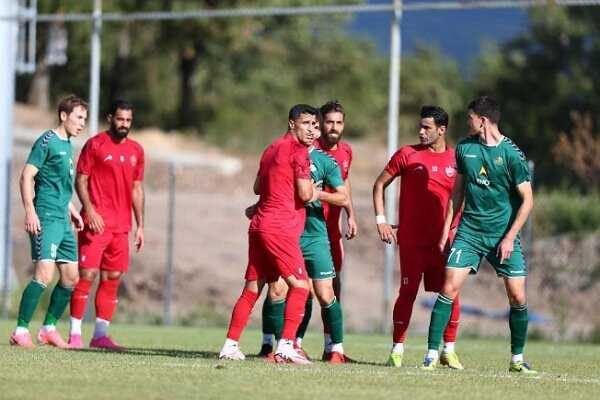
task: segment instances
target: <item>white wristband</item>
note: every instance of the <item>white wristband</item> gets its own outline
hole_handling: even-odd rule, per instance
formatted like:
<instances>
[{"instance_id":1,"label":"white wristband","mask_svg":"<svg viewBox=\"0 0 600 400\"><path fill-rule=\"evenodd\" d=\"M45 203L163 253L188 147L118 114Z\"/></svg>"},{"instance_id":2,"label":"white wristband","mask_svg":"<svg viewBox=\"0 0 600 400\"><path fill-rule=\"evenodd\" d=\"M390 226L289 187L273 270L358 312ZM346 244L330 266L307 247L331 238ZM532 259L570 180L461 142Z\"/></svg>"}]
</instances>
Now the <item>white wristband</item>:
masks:
<instances>
[{"instance_id":1,"label":"white wristband","mask_svg":"<svg viewBox=\"0 0 600 400\"><path fill-rule=\"evenodd\" d=\"M376 215L376 225L383 224L387 223L385 215Z\"/></svg>"}]
</instances>

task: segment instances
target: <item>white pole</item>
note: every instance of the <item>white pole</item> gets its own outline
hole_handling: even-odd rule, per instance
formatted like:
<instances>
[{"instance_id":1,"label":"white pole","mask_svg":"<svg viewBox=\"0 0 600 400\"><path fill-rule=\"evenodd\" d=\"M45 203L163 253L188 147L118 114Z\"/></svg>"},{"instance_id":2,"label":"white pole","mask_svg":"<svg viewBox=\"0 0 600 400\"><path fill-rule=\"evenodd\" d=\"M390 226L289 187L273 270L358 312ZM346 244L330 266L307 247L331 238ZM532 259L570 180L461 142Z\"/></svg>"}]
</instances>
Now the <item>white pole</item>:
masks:
<instances>
[{"instance_id":1,"label":"white pole","mask_svg":"<svg viewBox=\"0 0 600 400\"><path fill-rule=\"evenodd\" d=\"M401 34L402 0L394 0L394 16L391 27L390 69L389 84L388 134L388 160L398 148L398 135L400 98ZM395 266L395 244L385 244L385 250L383 284L383 313L381 329L384 333L389 331L390 323L392 294L393 286L393 273ZM394 181L386 190L385 197L386 203L385 211L387 220L391 223L396 220L396 209L397 185Z\"/></svg>"},{"instance_id":2,"label":"white pole","mask_svg":"<svg viewBox=\"0 0 600 400\"><path fill-rule=\"evenodd\" d=\"M14 84L15 80L16 46L18 30L17 20L3 19L0 23L0 53L4 57L0 63L0 87L4 93L0 97L0 187L2 191L0 195L0 261L3 266L0 281L2 285L2 314L3 318L8 318L8 304L12 263L11 250L11 213L10 209L11 189L11 183L13 115L15 96ZM1 0L0 5L0 15L13 15L16 11L16 0Z\"/></svg>"},{"instance_id":3,"label":"white pole","mask_svg":"<svg viewBox=\"0 0 600 400\"><path fill-rule=\"evenodd\" d=\"M91 48L90 71L90 87L89 100L90 110L88 118L89 124L89 132L91 137L98 132L98 126L100 86L101 43L101 38L102 22L101 18L102 14L102 0L94 0L94 8L93 15L94 19L92 23Z\"/></svg>"},{"instance_id":4,"label":"white pole","mask_svg":"<svg viewBox=\"0 0 600 400\"><path fill-rule=\"evenodd\" d=\"M176 202L175 193L176 195L176 167L175 162L173 159L169 161L168 168L169 176L167 213L168 217L167 226L167 244L166 253L167 255L165 276L163 325L172 325L172 302L174 279L173 273L174 255L175 216Z\"/></svg>"}]
</instances>

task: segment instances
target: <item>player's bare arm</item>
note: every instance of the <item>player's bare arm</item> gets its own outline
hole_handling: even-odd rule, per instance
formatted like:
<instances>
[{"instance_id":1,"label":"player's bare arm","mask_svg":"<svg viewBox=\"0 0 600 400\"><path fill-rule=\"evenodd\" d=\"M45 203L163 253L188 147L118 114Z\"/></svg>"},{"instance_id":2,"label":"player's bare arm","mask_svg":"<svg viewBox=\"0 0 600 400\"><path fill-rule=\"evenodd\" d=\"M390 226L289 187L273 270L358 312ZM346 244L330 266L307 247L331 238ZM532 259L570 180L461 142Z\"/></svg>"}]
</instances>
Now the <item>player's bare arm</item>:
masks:
<instances>
[{"instance_id":1,"label":"player's bare arm","mask_svg":"<svg viewBox=\"0 0 600 400\"><path fill-rule=\"evenodd\" d=\"M438 246L440 252L444 252L448 239L454 217L460 210L463 206L465 189L464 178L462 174L456 174L455 183L452 194L448 201L448 206L441 237Z\"/></svg>"},{"instance_id":2,"label":"player's bare arm","mask_svg":"<svg viewBox=\"0 0 600 400\"><path fill-rule=\"evenodd\" d=\"M72 202L69 202L69 212L71 220L76 231L82 231L84 227L84 223L82 218L80 214L77 210L75 206Z\"/></svg>"},{"instance_id":3,"label":"player's bare arm","mask_svg":"<svg viewBox=\"0 0 600 400\"><path fill-rule=\"evenodd\" d=\"M510 228L500 243L497 250L497 254L500 260L500 263L509 258L513 251L515 238L525 223L533 207L533 196L531 183L527 181L517 185L517 191L522 200L521 204L517 212L517 214Z\"/></svg>"},{"instance_id":4,"label":"player's bare arm","mask_svg":"<svg viewBox=\"0 0 600 400\"><path fill-rule=\"evenodd\" d=\"M38 172L38 168L30 164L26 164L22 171L20 178L20 193L25 212L25 231L31 234L38 234L41 230L41 225L33 203L34 195L34 178Z\"/></svg>"},{"instance_id":5,"label":"player's bare arm","mask_svg":"<svg viewBox=\"0 0 600 400\"><path fill-rule=\"evenodd\" d=\"M315 188L313 184L310 179L296 179L296 190L299 197L305 203L313 201L317 199L318 194L319 190Z\"/></svg>"},{"instance_id":6,"label":"player's bare arm","mask_svg":"<svg viewBox=\"0 0 600 400\"><path fill-rule=\"evenodd\" d=\"M358 226L356 220L356 216L355 211L353 205L351 191L351 185L349 179L345 179L345 185L348 197L348 204L344 208L346 212L347 216L347 231L345 236L347 240L349 240L357 236L358 232Z\"/></svg>"},{"instance_id":7,"label":"player's bare arm","mask_svg":"<svg viewBox=\"0 0 600 400\"><path fill-rule=\"evenodd\" d=\"M385 215L385 190L390 183L396 178L384 169L375 181L373 188L373 204L376 217L380 217ZM388 243L396 242L396 236L394 233L392 226L385 221L381 220L382 221L377 220L377 230L381 241Z\"/></svg>"},{"instance_id":8,"label":"player's bare arm","mask_svg":"<svg viewBox=\"0 0 600 400\"><path fill-rule=\"evenodd\" d=\"M133 181L132 198L132 206L137 227L136 229L134 242L137 252L141 251L144 245L144 219L145 197L142 181Z\"/></svg>"},{"instance_id":9,"label":"player's bare arm","mask_svg":"<svg viewBox=\"0 0 600 400\"><path fill-rule=\"evenodd\" d=\"M75 183L76 190L84 211L87 215L88 223L93 233L102 233L104 230L104 222L102 217L95 209L91 201L88 189L88 184L89 176L84 174L78 173L76 177L76 185Z\"/></svg>"},{"instance_id":10,"label":"player's bare arm","mask_svg":"<svg viewBox=\"0 0 600 400\"><path fill-rule=\"evenodd\" d=\"M319 191L318 196L318 200L323 201L336 206L343 207L347 206L348 202L348 196L345 185L334 188L335 192L332 193L324 191Z\"/></svg>"}]
</instances>

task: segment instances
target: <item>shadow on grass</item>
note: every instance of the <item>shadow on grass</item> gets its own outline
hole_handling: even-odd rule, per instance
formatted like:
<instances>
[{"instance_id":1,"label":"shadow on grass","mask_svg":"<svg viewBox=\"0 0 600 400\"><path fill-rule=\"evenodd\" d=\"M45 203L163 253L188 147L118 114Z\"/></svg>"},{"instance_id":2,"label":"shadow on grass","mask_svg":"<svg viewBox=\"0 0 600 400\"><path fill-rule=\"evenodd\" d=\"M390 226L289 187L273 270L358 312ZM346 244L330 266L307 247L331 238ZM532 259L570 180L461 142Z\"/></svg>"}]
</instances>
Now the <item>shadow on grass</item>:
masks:
<instances>
[{"instance_id":1,"label":"shadow on grass","mask_svg":"<svg viewBox=\"0 0 600 400\"><path fill-rule=\"evenodd\" d=\"M123 350L95 349L96 348L73 349L68 350L70 351L93 353L105 353L129 355L137 355L154 356L180 358L187 358L191 359L195 358L208 359L218 359L218 352L212 351L199 351L175 349L151 348L134 348L130 347Z\"/></svg>"}]
</instances>

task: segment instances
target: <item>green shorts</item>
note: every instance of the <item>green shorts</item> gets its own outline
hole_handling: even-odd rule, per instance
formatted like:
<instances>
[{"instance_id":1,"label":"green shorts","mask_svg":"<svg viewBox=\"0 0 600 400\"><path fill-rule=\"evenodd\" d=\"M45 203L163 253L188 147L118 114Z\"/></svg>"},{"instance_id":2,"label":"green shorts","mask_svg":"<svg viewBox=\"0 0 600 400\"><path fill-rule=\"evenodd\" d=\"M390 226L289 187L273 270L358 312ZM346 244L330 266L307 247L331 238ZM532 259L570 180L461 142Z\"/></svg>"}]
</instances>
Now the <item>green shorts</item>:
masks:
<instances>
[{"instance_id":1,"label":"green shorts","mask_svg":"<svg viewBox=\"0 0 600 400\"><path fill-rule=\"evenodd\" d=\"M519 238L515 239L514 249L510 257L501 264L497 254L497 248L502 238L492 238L463 233L459 231L451 247L446 264L446 268L471 268L471 273L474 274L478 271L482 258L485 257L495 270L498 276L506 277L510 278L515 277L523 277L527 276L527 266L523 254Z\"/></svg>"},{"instance_id":2,"label":"green shorts","mask_svg":"<svg viewBox=\"0 0 600 400\"><path fill-rule=\"evenodd\" d=\"M78 258L77 245L72 228L71 223L63 220L40 220L42 229L40 233L35 235L30 235L31 249L31 254L33 262L48 261L63 263L78 263Z\"/></svg>"},{"instance_id":3,"label":"green shorts","mask_svg":"<svg viewBox=\"0 0 600 400\"><path fill-rule=\"evenodd\" d=\"M327 237L301 237L300 244L305 262L305 264L309 277L314 280L321 280L332 279L336 276L332 258L330 244Z\"/></svg>"}]
</instances>

